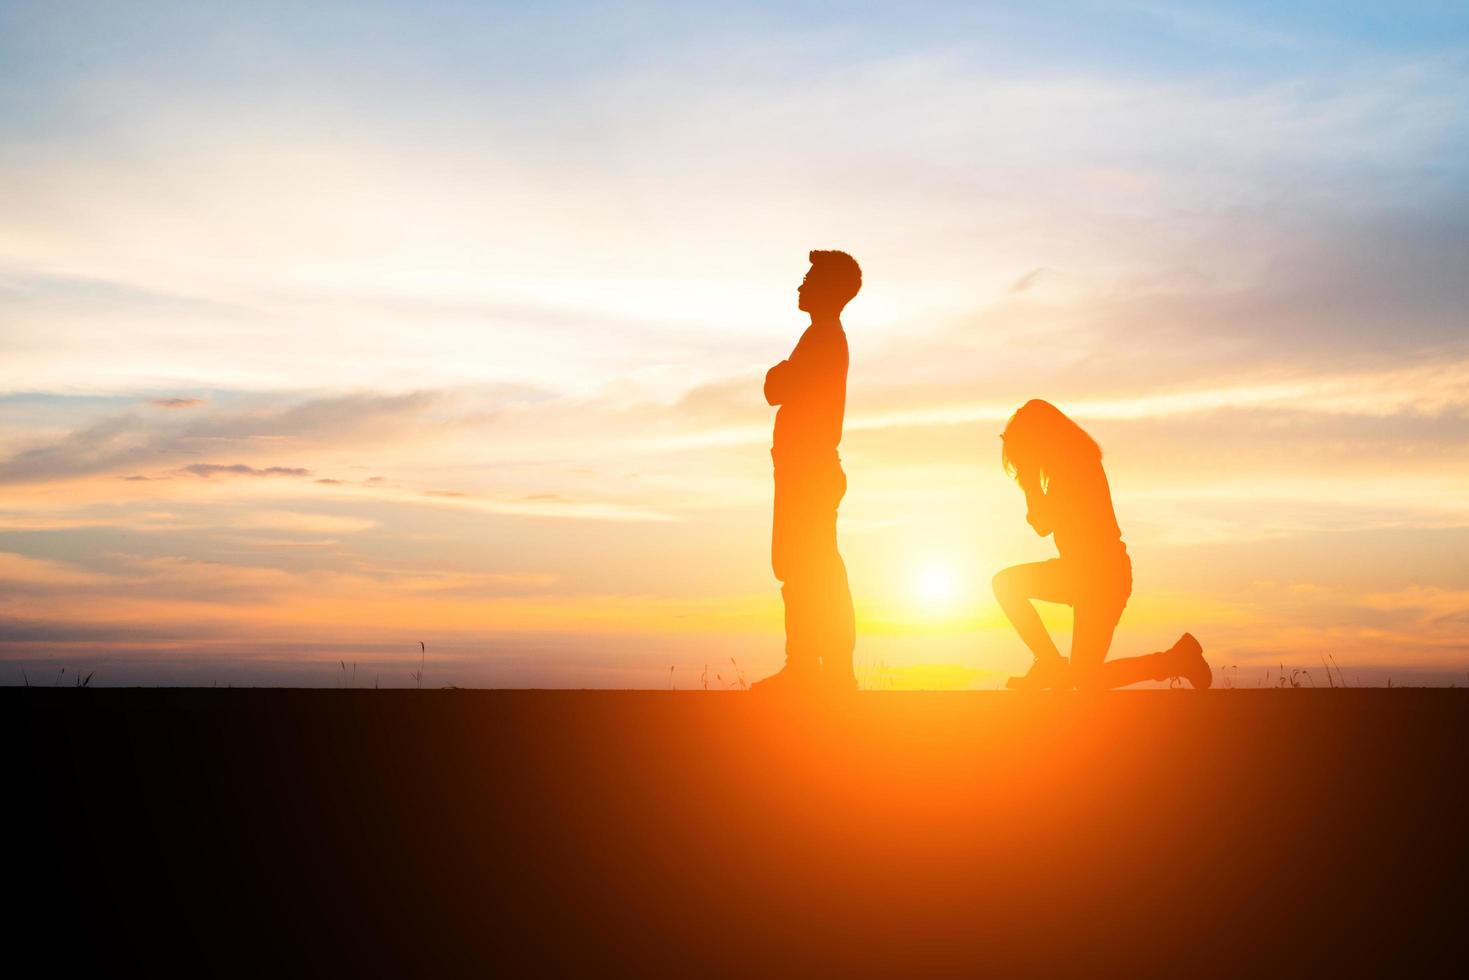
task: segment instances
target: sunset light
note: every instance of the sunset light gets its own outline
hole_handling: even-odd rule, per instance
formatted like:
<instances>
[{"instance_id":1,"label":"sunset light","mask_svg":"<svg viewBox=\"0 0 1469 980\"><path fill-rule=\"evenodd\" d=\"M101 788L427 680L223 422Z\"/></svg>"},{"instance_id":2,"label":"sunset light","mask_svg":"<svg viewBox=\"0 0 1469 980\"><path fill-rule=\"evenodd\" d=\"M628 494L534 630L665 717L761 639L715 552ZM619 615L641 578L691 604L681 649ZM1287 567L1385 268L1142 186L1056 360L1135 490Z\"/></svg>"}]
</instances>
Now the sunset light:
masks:
<instances>
[{"instance_id":1,"label":"sunset light","mask_svg":"<svg viewBox=\"0 0 1469 980\"><path fill-rule=\"evenodd\" d=\"M922 568L917 581L917 593L924 606L931 608L943 608L948 606L955 597L956 591L956 583L952 572L947 566L935 563L926 565Z\"/></svg>"},{"instance_id":2,"label":"sunset light","mask_svg":"<svg viewBox=\"0 0 1469 980\"><path fill-rule=\"evenodd\" d=\"M1469 1L625 0L0 0L0 702L14 977L32 954L65 975L416 977L1411 977L1463 974L1469 682Z\"/></svg>"},{"instance_id":3,"label":"sunset light","mask_svg":"<svg viewBox=\"0 0 1469 980\"><path fill-rule=\"evenodd\" d=\"M1117 649L1162 650L1188 627L1245 676L1331 654L1365 678L1461 676L1469 572L1450 558L1469 546L1464 245L1465 62L1438 53L1439 29L1379 47L1376 32L1266 12L1189 14L1102 5L1056 15L971 5L832 19L804 7L633 13L618 6L382 5L310 16L240 7L226 18L150 3L62 18L24 2L0 15L0 71L23 98L0 110L0 327L6 370L0 397L0 647L16 678L62 662L117 683L336 683L343 661L395 685L409 684L421 641L442 684L660 688L714 657L768 675L783 659L783 601L770 571L773 416L761 383L810 321L795 305L810 249L846 249L862 264L863 288L841 315L849 348L839 535L855 609L857 655L902 676L987 687L1031 658L990 595L995 571L1056 553L1025 525L1026 502L999 464L999 431L1026 399L1046 397L1099 440L1136 587L1116 631Z\"/></svg>"}]
</instances>

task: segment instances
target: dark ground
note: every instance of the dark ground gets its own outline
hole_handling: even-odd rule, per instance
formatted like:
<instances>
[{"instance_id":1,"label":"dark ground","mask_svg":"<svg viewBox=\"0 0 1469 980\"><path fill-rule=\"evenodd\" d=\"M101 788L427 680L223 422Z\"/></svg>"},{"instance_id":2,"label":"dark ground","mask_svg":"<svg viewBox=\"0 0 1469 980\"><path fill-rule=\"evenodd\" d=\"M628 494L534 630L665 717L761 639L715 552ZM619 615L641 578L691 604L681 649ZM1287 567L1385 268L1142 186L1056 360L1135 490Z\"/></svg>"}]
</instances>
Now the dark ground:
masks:
<instances>
[{"instance_id":1,"label":"dark ground","mask_svg":"<svg viewBox=\"0 0 1469 980\"><path fill-rule=\"evenodd\" d=\"M10 922L12 952L33 945L59 965L103 969L183 967L191 972L437 974L468 965L493 973L806 975L957 973L1124 975L1395 973L1428 966L1445 949L1466 955L1469 692L1453 690L1152 691L1081 695L871 693L813 713L739 694L586 692L4 689L0 699L11 763L11 889L23 908Z\"/></svg>"}]
</instances>

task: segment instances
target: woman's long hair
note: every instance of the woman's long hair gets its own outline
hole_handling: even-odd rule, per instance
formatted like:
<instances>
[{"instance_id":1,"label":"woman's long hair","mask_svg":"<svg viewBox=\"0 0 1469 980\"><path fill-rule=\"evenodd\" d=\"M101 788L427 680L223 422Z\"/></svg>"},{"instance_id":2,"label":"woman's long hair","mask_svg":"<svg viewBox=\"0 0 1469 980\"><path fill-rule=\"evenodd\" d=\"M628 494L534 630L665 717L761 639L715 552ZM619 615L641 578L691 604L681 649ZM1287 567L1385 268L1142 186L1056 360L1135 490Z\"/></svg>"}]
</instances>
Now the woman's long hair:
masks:
<instances>
[{"instance_id":1,"label":"woman's long hair","mask_svg":"<svg viewBox=\"0 0 1469 980\"><path fill-rule=\"evenodd\" d=\"M1049 476L1074 464L1100 460L1103 452L1095 440L1075 422L1049 402L1037 399L1027 402L1011 416L1002 434L1002 462L1007 473L1023 483L1048 481Z\"/></svg>"}]
</instances>

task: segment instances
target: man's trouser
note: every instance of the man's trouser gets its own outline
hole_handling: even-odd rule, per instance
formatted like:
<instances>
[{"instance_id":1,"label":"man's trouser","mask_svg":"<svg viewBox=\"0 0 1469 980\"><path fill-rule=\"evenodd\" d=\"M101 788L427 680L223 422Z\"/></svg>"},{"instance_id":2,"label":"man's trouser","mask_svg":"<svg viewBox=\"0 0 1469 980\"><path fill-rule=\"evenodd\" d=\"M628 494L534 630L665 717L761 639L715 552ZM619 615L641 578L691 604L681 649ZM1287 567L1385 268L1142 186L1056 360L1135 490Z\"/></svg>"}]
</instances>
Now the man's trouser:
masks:
<instances>
[{"instance_id":1,"label":"man's trouser","mask_svg":"<svg viewBox=\"0 0 1469 980\"><path fill-rule=\"evenodd\" d=\"M787 668L800 671L822 667L850 677L855 639L854 614L845 566L838 552L836 534L837 510L846 488L846 478L838 461L807 467L776 464L771 566L781 583L785 609Z\"/></svg>"}]
</instances>

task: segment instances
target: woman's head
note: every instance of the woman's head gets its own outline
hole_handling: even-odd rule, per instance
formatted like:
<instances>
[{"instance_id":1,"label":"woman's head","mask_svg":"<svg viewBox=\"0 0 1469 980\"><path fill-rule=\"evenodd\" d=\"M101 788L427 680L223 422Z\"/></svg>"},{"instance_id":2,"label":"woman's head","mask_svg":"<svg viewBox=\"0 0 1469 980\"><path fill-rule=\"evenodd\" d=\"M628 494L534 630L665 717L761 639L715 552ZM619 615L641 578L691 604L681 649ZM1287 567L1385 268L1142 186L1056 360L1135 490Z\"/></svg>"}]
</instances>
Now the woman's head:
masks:
<instances>
[{"instance_id":1,"label":"woman's head","mask_svg":"<svg viewBox=\"0 0 1469 980\"><path fill-rule=\"evenodd\" d=\"M1007 472L1014 478L1036 478L1043 472L1050 474L1072 463L1101 460L1101 450L1097 443L1077 424L1053 405L1043 400L1036 399L1027 402L1011 416L1002 434L1002 462Z\"/></svg>"}]
</instances>

